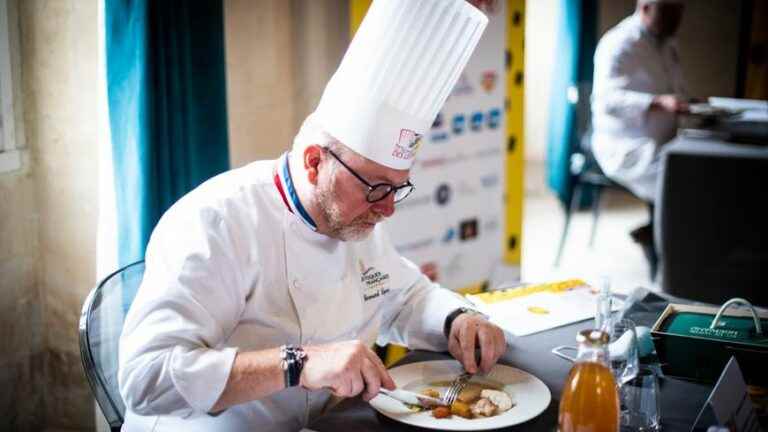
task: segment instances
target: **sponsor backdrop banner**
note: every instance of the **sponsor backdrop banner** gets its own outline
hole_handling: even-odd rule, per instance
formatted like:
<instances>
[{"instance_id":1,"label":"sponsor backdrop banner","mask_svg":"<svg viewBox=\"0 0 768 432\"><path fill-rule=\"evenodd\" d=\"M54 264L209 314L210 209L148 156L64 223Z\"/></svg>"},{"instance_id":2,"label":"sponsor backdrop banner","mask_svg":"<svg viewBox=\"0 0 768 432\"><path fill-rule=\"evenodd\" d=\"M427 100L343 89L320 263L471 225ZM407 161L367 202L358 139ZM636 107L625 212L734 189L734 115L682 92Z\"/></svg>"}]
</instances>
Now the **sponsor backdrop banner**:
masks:
<instances>
[{"instance_id":1,"label":"sponsor backdrop banner","mask_svg":"<svg viewBox=\"0 0 768 432\"><path fill-rule=\"evenodd\" d=\"M506 184L504 173L507 136L505 108L506 86L505 64L507 1L472 1L489 17L489 24L475 52L429 132L423 137L411 177L416 189L408 198L398 205L395 215L385 223L397 250L417 264L436 269L440 284L455 290L476 290L489 278L494 268L501 263L505 238L505 214L503 204L503 190ZM361 17L370 2L352 2L352 31L356 28L355 14Z\"/></svg>"}]
</instances>

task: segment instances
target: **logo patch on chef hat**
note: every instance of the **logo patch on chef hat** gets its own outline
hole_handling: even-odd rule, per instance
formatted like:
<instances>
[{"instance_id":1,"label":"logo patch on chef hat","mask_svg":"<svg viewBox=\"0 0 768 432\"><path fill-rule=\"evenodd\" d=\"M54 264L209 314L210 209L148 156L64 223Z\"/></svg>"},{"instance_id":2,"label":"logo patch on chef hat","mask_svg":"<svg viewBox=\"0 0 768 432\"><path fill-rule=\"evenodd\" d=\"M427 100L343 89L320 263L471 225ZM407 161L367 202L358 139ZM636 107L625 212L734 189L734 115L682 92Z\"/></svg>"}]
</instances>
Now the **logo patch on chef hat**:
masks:
<instances>
[{"instance_id":1,"label":"logo patch on chef hat","mask_svg":"<svg viewBox=\"0 0 768 432\"><path fill-rule=\"evenodd\" d=\"M395 145L392 154L393 157L405 160L409 160L414 158L421 144L422 135L415 132L415 131L408 129L401 129L398 141Z\"/></svg>"}]
</instances>

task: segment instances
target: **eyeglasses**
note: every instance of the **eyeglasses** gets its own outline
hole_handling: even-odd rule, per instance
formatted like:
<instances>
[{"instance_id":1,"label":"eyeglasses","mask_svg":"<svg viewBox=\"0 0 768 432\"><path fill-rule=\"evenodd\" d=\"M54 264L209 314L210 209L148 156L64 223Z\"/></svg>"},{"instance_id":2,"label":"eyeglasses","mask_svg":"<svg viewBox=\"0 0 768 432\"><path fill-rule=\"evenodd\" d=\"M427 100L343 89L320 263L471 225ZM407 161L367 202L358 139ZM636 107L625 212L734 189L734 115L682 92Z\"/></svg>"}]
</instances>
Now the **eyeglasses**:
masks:
<instances>
[{"instance_id":1,"label":"eyeglasses","mask_svg":"<svg viewBox=\"0 0 768 432\"><path fill-rule=\"evenodd\" d=\"M380 183L372 185L340 159L334 152L329 149L325 149L355 177L361 182L368 187L366 199L369 203L374 203L382 200L389 196L390 193L394 193L394 202L397 203L406 198L416 187L408 180L405 184L398 186L393 185L389 183Z\"/></svg>"}]
</instances>

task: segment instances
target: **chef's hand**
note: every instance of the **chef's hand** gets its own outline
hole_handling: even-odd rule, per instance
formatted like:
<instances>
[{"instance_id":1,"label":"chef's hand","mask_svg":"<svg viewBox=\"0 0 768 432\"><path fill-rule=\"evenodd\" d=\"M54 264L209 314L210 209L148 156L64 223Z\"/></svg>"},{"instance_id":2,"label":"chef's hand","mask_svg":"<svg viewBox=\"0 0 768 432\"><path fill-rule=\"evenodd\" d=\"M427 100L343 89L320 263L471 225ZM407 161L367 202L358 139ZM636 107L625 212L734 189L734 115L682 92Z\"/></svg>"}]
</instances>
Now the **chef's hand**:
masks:
<instances>
[{"instance_id":1,"label":"chef's hand","mask_svg":"<svg viewBox=\"0 0 768 432\"><path fill-rule=\"evenodd\" d=\"M395 390L395 384L378 356L367 346L359 340L352 340L321 345L309 346L302 347L308 356L300 377L300 385L307 389L314 390L325 388L330 389L335 396L350 397L363 393L363 399L367 401L374 398L378 393L381 386L391 390Z\"/></svg>"},{"instance_id":2,"label":"chef's hand","mask_svg":"<svg viewBox=\"0 0 768 432\"><path fill-rule=\"evenodd\" d=\"M478 367L482 373L487 373L505 351L507 346L503 331L497 326L489 322L482 316L477 314L464 313L457 316L454 320L451 327L448 346L450 353L463 365L465 370L470 373L477 373ZM475 351L479 343L479 353L480 363L478 366Z\"/></svg>"},{"instance_id":3,"label":"chef's hand","mask_svg":"<svg viewBox=\"0 0 768 432\"><path fill-rule=\"evenodd\" d=\"M663 95L655 95L651 104L651 109L656 109L675 114L689 112L689 104L685 99L673 94L667 94Z\"/></svg>"}]
</instances>

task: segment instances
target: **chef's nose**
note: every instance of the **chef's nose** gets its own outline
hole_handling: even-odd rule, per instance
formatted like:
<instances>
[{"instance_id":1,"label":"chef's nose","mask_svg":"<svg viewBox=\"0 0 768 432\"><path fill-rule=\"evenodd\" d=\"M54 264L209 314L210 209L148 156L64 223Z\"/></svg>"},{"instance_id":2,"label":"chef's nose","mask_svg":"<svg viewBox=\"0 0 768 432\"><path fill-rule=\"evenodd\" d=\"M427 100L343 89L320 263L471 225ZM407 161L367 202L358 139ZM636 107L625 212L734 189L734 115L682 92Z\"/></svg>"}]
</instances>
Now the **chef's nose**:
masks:
<instances>
[{"instance_id":1,"label":"chef's nose","mask_svg":"<svg viewBox=\"0 0 768 432\"><path fill-rule=\"evenodd\" d=\"M390 217L394 212L395 208L394 203L394 193L390 193L388 196L383 199L372 204L373 211L386 217Z\"/></svg>"}]
</instances>

